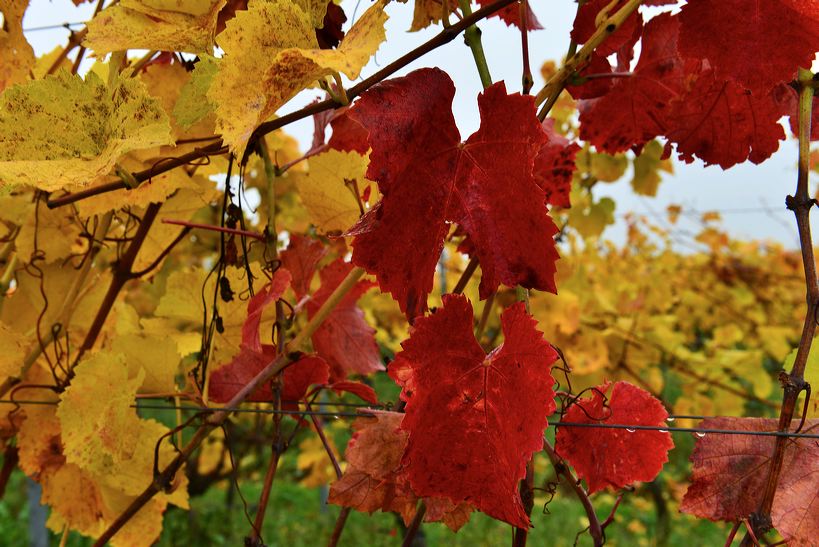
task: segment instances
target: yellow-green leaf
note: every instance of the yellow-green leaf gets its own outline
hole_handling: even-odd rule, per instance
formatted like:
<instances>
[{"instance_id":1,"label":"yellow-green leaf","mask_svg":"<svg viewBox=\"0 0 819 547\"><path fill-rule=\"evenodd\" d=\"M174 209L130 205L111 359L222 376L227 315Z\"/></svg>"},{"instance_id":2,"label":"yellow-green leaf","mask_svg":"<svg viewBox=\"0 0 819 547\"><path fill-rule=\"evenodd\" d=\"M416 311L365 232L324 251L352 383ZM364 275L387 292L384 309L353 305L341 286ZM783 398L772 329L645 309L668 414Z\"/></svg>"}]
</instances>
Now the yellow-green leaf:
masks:
<instances>
[{"instance_id":1,"label":"yellow-green leaf","mask_svg":"<svg viewBox=\"0 0 819 547\"><path fill-rule=\"evenodd\" d=\"M54 191L64 187L89 184L96 178L111 171L120 155L132 150L172 143L168 118L156 100L148 96L143 85L135 79L122 79L112 91L94 73L89 73L85 80L63 71L57 75L9 88L0 97L0 133L5 137L0 143L0 185L28 184L47 191Z\"/></svg>"},{"instance_id":2,"label":"yellow-green leaf","mask_svg":"<svg viewBox=\"0 0 819 547\"><path fill-rule=\"evenodd\" d=\"M33 51L23 34L22 23L24 13L28 5L28 0L0 0L0 11L3 17L3 24L0 28L0 91L11 85L24 82L28 79L29 73L35 63L35 59Z\"/></svg>"}]
</instances>

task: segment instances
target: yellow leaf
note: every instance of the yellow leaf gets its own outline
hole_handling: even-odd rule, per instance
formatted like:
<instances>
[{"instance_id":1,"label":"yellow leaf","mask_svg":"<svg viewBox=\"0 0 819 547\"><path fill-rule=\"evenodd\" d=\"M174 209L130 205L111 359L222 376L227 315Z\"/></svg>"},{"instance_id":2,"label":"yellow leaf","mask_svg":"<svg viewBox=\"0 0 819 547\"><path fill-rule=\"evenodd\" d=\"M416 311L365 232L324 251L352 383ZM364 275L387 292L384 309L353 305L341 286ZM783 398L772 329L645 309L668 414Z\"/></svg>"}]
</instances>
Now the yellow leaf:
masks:
<instances>
[{"instance_id":1,"label":"yellow leaf","mask_svg":"<svg viewBox=\"0 0 819 547\"><path fill-rule=\"evenodd\" d=\"M94 475L105 477L112 476L120 469L123 463L132 460L138 439L139 420L134 409L130 408L134 401L137 390L144 377L144 371L130 380L125 357L121 354L108 351L101 351L85 358L75 369L76 375L69 386L63 393L57 411L62 430L62 438L66 459Z\"/></svg>"},{"instance_id":2,"label":"yellow leaf","mask_svg":"<svg viewBox=\"0 0 819 547\"><path fill-rule=\"evenodd\" d=\"M21 369L28 344L27 338L21 334L16 332L4 323L0 321L0 378L7 377L16 377L19 373Z\"/></svg>"},{"instance_id":3,"label":"yellow leaf","mask_svg":"<svg viewBox=\"0 0 819 547\"><path fill-rule=\"evenodd\" d=\"M226 0L121 0L120 2L105 9L88 23L88 34L83 44L99 56L112 51L131 49L144 49L162 51L178 51L194 53L207 53L212 52L217 19L220 10L224 7Z\"/></svg>"},{"instance_id":4,"label":"yellow leaf","mask_svg":"<svg viewBox=\"0 0 819 547\"><path fill-rule=\"evenodd\" d=\"M190 78L182 88L173 110L173 115L180 126L187 129L214 112L214 106L208 99L207 94L219 66L217 60L209 55L202 55L196 64Z\"/></svg>"},{"instance_id":5,"label":"yellow leaf","mask_svg":"<svg viewBox=\"0 0 819 547\"><path fill-rule=\"evenodd\" d=\"M309 159L309 172L294 174L300 196L318 230L323 233L333 232L337 233L346 231L359 219L361 212L355 194L356 188L359 194L371 183L364 177L368 163L367 158L355 152L343 152L335 150L328 150Z\"/></svg>"},{"instance_id":6,"label":"yellow leaf","mask_svg":"<svg viewBox=\"0 0 819 547\"><path fill-rule=\"evenodd\" d=\"M641 154L634 159L634 174L631 183L632 188L637 195L656 196L657 191L661 178L660 171L664 171L668 173L673 173L673 165L670 159L661 159L663 151L663 147L658 141L654 140L646 145Z\"/></svg>"},{"instance_id":7,"label":"yellow leaf","mask_svg":"<svg viewBox=\"0 0 819 547\"><path fill-rule=\"evenodd\" d=\"M33 50L25 38L23 33L22 24L23 16L28 6L28 0L0 0L0 11L3 17L3 24L0 28L0 91L11 85L24 82L28 79L29 73L35 63L35 59Z\"/></svg>"},{"instance_id":8,"label":"yellow leaf","mask_svg":"<svg viewBox=\"0 0 819 547\"><path fill-rule=\"evenodd\" d=\"M299 453L297 459L297 468L307 474L300 480L300 484L309 487L317 487L326 485L332 480L336 478L334 468L328 456L321 439L316 435L307 438L299 444ZM331 438L327 437L331 449L338 462L338 452Z\"/></svg>"},{"instance_id":9,"label":"yellow leaf","mask_svg":"<svg viewBox=\"0 0 819 547\"><path fill-rule=\"evenodd\" d=\"M96 178L109 172L114 166L119 156L131 150L170 143L171 136L168 118L156 100L147 96L144 86L136 79L122 79L111 92L95 74L89 73L85 80L62 71L59 75L8 88L0 97L0 133L5 137L0 146L0 182L11 185L29 184L46 191L53 191L71 185L88 185Z\"/></svg>"},{"instance_id":10,"label":"yellow leaf","mask_svg":"<svg viewBox=\"0 0 819 547\"><path fill-rule=\"evenodd\" d=\"M138 375L140 370L145 370L144 380L138 390L143 393L172 393L176 385L176 376L179 371L179 356L176 343L170 336L151 336L140 333L135 333L116 336L113 340L110 350L124 355L129 371L129 376L133 377Z\"/></svg>"},{"instance_id":11,"label":"yellow leaf","mask_svg":"<svg viewBox=\"0 0 819 547\"><path fill-rule=\"evenodd\" d=\"M217 105L217 130L233 151L239 153L243 151L252 131L300 91L334 72L341 72L354 80L385 38L383 25L387 18L382 0L370 7L348 32L338 49L324 50L318 48L310 16L299 6L289 0L251 1L247 11L241 11L227 23L226 30L219 36L219 44L225 52L219 70L208 92L208 98ZM258 78L248 80L247 74L258 74Z\"/></svg>"},{"instance_id":12,"label":"yellow leaf","mask_svg":"<svg viewBox=\"0 0 819 547\"><path fill-rule=\"evenodd\" d=\"M444 13L444 6L445 4L443 0L416 0L414 6L413 19L409 31L412 32L423 29L431 25L441 22L444 17L449 15L452 9L458 6L454 0L449 5L449 12Z\"/></svg>"},{"instance_id":13,"label":"yellow leaf","mask_svg":"<svg viewBox=\"0 0 819 547\"><path fill-rule=\"evenodd\" d=\"M88 249L88 239L81 237L84 228L77 219L74 211L69 207L54 209L49 209L43 206L38 207L32 206L25 220L15 241L17 251L20 258L29 263L35 256L41 257L48 263L64 259L72 255L80 255Z\"/></svg>"}]
</instances>

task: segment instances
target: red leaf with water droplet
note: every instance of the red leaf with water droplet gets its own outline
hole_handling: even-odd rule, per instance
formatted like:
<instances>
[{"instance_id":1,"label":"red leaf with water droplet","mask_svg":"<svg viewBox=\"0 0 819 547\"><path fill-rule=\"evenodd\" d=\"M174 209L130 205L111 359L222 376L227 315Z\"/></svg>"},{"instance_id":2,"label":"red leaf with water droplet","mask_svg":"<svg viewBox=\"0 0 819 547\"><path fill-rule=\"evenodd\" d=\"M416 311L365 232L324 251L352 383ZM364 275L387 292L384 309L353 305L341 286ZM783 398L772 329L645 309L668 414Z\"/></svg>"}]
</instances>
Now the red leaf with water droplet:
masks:
<instances>
[{"instance_id":1,"label":"red leaf with water droplet","mask_svg":"<svg viewBox=\"0 0 819 547\"><path fill-rule=\"evenodd\" d=\"M542 448L542 436L549 416L555 409L551 366L558 354L543 338L521 302L504 311L501 319L505 343L486 356L472 333L473 313L471 303L463 296L445 295L442 308L430 316L417 319L409 339L402 343L403 351L399 352L387 372L403 388L401 397L406 403L406 416L400 426L411 435L402 461L413 490L419 497L448 497L453 503L468 502L489 515L519 527L529 527L529 519L523 508L518 490L519 480L524 477L526 464L532 454Z\"/></svg>"},{"instance_id":2,"label":"red leaf with water droplet","mask_svg":"<svg viewBox=\"0 0 819 547\"><path fill-rule=\"evenodd\" d=\"M669 432L635 430L563 426L558 431L555 450L573 466L579 478L586 479L590 494L608 487L618 489L637 481L651 481L658 475L668 458L667 453L674 445ZM580 399L567 410L561 421L570 423L593 424L619 424L653 426L662 427L668 415L661 403L648 392L629 383L620 381L613 385L609 382L595 388L591 397ZM608 404L603 397L609 390Z\"/></svg>"}]
</instances>

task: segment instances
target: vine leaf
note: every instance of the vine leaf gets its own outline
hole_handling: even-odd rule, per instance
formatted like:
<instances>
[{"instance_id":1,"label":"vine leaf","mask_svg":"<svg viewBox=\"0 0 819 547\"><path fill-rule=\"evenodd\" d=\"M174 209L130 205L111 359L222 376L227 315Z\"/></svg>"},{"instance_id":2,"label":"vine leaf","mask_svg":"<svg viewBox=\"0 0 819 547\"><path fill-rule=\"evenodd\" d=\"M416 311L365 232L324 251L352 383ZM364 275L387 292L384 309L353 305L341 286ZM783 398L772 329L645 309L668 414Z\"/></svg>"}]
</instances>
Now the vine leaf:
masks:
<instances>
[{"instance_id":1,"label":"vine leaf","mask_svg":"<svg viewBox=\"0 0 819 547\"><path fill-rule=\"evenodd\" d=\"M317 240L297 234L291 234L288 248L281 253L282 266L290 272L292 277L291 285L299 300L310 293L311 282L318 264L327 253L326 247Z\"/></svg>"},{"instance_id":2,"label":"vine leaf","mask_svg":"<svg viewBox=\"0 0 819 547\"><path fill-rule=\"evenodd\" d=\"M413 492L401 466L401 460L408 442L408 433L399 427L405 414L395 412L369 411L370 415L356 420L353 424L354 433L348 444L345 454L348 465L342 477L330 486L328 502L372 513L378 510L399 513L407 526L415 515L418 498ZM455 505L443 498L425 499L428 508L423 522L444 522L451 530L456 531L468 521L472 508L467 502Z\"/></svg>"},{"instance_id":3,"label":"vine leaf","mask_svg":"<svg viewBox=\"0 0 819 547\"><path fill-rule=\"evenodd\" d=\"M668 458L667 453L674 446L670 433L657 431L571 427L563 427L558 430L555 448L559 455L567 460L576 470L578 477L586 480L590 494L608 487L618 489L637 481L651 481L658 475ZM626 382L621 381L613 384L608 382L595 388L591 397L580 399L566 411L562 419L567 422L588 424L595 423L628 424L652 426L663 426L668 415L659 400L644 390ZM607 407L603 396L609 392Z\"/></svg>"},{"instance_id":4,"label":"vine leaf","mask_svg":"<svg viewBox=\"0 0 819 547\"><path fill-rule=\"evenodd\" d=\"M176 51L194 53L207 53L213 51L214 37L219 13L226 4L226 0L122 0L100 12L88 24L88 34L83 44L100 56L113 51L129 49L143 49L161 51Z\"/></svg>"},{"instance_id":5,"label":"vine leaf","mask_svg":"<svg viewBox=\"0 0 819 547\"><path fill-rule=\"evenodd\" d=\"M534 452L542 449L542 436L549 416L555 409L551 365L557 358L556 352L543 338L521 302L503 312L501 320L505 342L489 355L485 354L472 333L473 311L470 302L462 295L444 295L443 307L430 316L417 319L411 335L389 368L389 374L402 388L401 398L407 403L402 429L409 432L409 440L402 461L414 492L420 497L445 497L455 504L467 502L489 515L518 527L529 527L529 520L519 496L518 484L525 474L526 463Z\"/></svg>"},{"instance_id":6,"label":"vine leaf","mask_svg":"<svg viewBox=\"0 0 819 547\"><path fill-rule=\"evenodd\" d=\"M571 182L576 168L575 157L580 150L580 146L556 132L554 128L555 122L554 118L546 118L543 123L543 130L547 137L547 141L542 147L535 160L535 177L537 183L546 194L546 203L566 208L571 206L570 200Z\"/></svg>"},{"instance_id":7,"label":"vine leaf","mask_svg":"<svg viewBox=\"0 0 819 547\"><path fill-rule=\"evenodd\" d=\"M478 96L482 127L462 144L451 110L455 88L448 75L437 69L421 69L371 88L348 112L348 116L368 129L371 152L367 178L378 182L383 198L347 233L354 236L352 261L376 276L382 291L391 293L409 319L425 312L435 268L452 221L460 224L472 243L482 268L480 295L484 299L502 283L555 292L555 262L558 257L553 238L557 230L545 207L545 196L533 173L535 157L548 139L536 118L532 97L507 93L503 82L491 86Z\"/></svg>"},{"instance_id":8,"label":"vine leaf","mask_svg":"<svg viewBox=\"0 0 819 547\"><path fill-rule=\"evenodd\" d=\"M571 33L571 39L580 44L585 44L598 28L598 17L601 11L611 4L611 0L589 0L581 5L578 10ZM635 10L623 23L617 30L613 33L595 50L596 54L602 57L606 57L616 52L622 47L629 43L633 44L639 37L643 26L643 20L641 14ZM608 11L608 15L613 14L626 4L626 0L621 0L618 4Z\"/></svg>"},{"instance_id":9,"label":"vine leaf","mask_svg":"<svg viewBox=\"0 0 819 547\"><path fill-rule=\"evenodd\" d=\"M509 26L514 26L520 28L521 24L520 15L520 8L518 2L513 3L501 9L489 17L496 17L500 19ZM543 28L531 8L531 4L527 2L526 9L526 27L528 31L539 30ZM496 0L475 0L479 6L484 7L492 4Z\"/></svg>"},{"instance_id":10,"label":"vine leaf","mask_svg":"<svg viewBox=\"0 0 819 547\"><path fill-rule=\"evenodd\" d=\"M357 300L375 284L369 281L360 281L345 296L313 334L312 339L314 350L327 361L331 368L331 378L335 381L345 379L350 373L367 374L384 369L374 335L375 331L365 320L364 313L357 305ZM308 316L312 318L315 314L352 269L353 265L340 258L320 270L321 285L307 305Z\"/></svg>"},{"instance_id":11,"label":"vine leaf","mask_svg":"<svg viewBox=\"0 0 819 547\"><path fill-rule=\"evenodd\" d=\"M297 93L334 72L342 72L351 79L357 79L361 70L385 39L384 24L387 19L383 1L377 2L367 10L349 31L337 50L319 49L310 15L297 4L288 0L250 2L248 10L237 12L236 17L227 22L225 31L219 35L219 44L225 53L208 92L208 99L217 106L217 131L234 152L242 153L253 129L266 120ZM246 74L260 74L258 78L248 79Z\"/></svg>"},{"instance_id":12,"label":"vine leaf","mask_svg":"<svg viewBox=\"0 0 819 547\"><path fill-rule=\"evenodd\" d=\"M771 455L774 449L775 437L769 436L708 434L698 440L691 458L693 465L691 483L681 503L680 511L712 520L738 521L757 510L760 492L764 490ZM814 439L796 438L789 440L785 449L781 473L771 512L772 524L790 545L811 545L819 535L819 446ZM699 427L710 429L725 429L753 432L776 431L778 423L776 419L724 417L703 419ZM815 433L819 427L819 419L805 422L802 433ZM794 421L791 430L796 428L798 421Z\"/></svg>"},{"instance_id":13,"label":"vine leaf","mask_svg":"<svg viewBox=\"0 0 819 547\"><path fill-rule=\"evenodd\" d=\"M708 59L720 79L731 79L743 87L763 96L780 83L791 82L799 67L809 67L819 47L819 0L725 0L718 2L707 0L690 0L681 10L680 50L684 56Z\"/></svg>"},{"instance_id":14,"label":"vine leaf","mask_svg":"<svg viewBox=\"0 0 819 547\"><path fill-rule=\"evenodd\" d=\"M157 100L148 96L144 85L134 78L119 79L113 90L109 90L95 73L89 72L85 80L63 71L56 75L6 89L0 97L0 134L5 135L0 145L0 180L9 185L29 184L43 190L52 191L69 186L88 184L111 171L121 155L132 150L173 143L168 117Z\"/></svg>"},{"instance_id":15,"label":"vine leaf","mask_svg":"<svg viewBox=\"0 0 819 547\"><path fill-rule=\"evenodd\" d=\"M0 30L0 91L11 85L24 82L28 79L29 73L35 64L35 58L33 50L24 35L22 25L23 17L28 5L28 0L1 0L0 5L0 12L2 12L4 24Z\"/></svg>"}]
</instances>

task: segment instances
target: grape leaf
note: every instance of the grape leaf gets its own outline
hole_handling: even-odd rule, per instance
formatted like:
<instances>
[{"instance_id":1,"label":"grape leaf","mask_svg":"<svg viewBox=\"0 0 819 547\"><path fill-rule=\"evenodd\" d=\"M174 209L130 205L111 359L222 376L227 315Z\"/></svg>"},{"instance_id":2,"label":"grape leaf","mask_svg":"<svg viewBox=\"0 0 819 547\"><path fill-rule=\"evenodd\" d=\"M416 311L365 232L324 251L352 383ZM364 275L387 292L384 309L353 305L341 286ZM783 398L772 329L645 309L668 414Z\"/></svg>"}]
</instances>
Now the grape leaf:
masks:
<instances>
[{"instance_id":1,"label":"grape leaf","mask_svg":"<svg viewBox=\"0 0 819 547\"><path fill-rule=\"evenodd\" d=\"M462 144L450 109L455 89L448 75L437 69L420 69L404 77L384 82L366 92L347 114L368 129L371 152L367 178L377 181L383 197L347 234L354 235L352 262L375 274L383 292L390 292L409 319L426 311L426 297L431 290L435 268L451 223L457 221L469 236L482 269L480 295L484 299L502 283L554 292L555 261L558 257L553 238L557 230L545 207L545 196L533 174L535 156L548 139L536 119L532 97L507 94L503 82L487 88L478 98L482 127Z\"/></svg>"},{"instance_id":2,"label":"grape leaf","mask_svg":"<svg viewBox=\"0 0 819 547\"><path fill-rule=\"evenodd\" d=\"M103 10L88 23L88 34L83 44L100 56L111 51L131 49L142 49L162 51L179 51L193 53L212 53L218 14L225 5L226 0L122 0Z\"/></svg>"},{"instance_id":3,"label":"grape leaf","mask_svg":"<svg viewBox=\"0 0 819 547\"><path fill-rule=\"evenodd\" d=\"M509 26L521 27L520 6L517 1L499 10L489 17L496 17L500 19ZM531 8L531 4L527 1L525 14L526 20L526 26L527 30L539 30L543 28ZM480 7L485 7L492 4L495 0L475 0Z\"/></svg>"},{"instance_id":4,"label":"grape leaf","mask_svg":"<svg viewBox=\"0 0 819 547\"><path fill-rule=\"evenodd\" d=\"M309 15L297 4L288 0L271 0L250 3L247 11L241 11L226 25L226 29L219 37L219 44L226 53L208 91L208 97L217 107L217 130L233 151L242 152L254 128L267 119L298 92L334 72L341 72L354 80L385 38L383 26L387 18L383 1L377 2L364 13L350 30L337 50L319 49ZM245 75L253 73L261 75L249 81Z\"/></svg>"},{"instance_id":5,"label":"grape leaf","mask_svg":"<svg viewBox=\"0 0 819 547\"><path fill-rule=\"evenodd\" d=\"M691 458L693 465L691 483L680 505L680 511L712 520L738 521L756 511L767 479L767 471L776 438L769 436L707 434L698 440ZM790 545L811 545L819 535L819 446L814 439L795 438L787 442L778 487L774 497L771 515L773 525ZM777 430L777 420L760 418L715 417L703 420L699 426L706 429L723 429L756 432ZM802 433L815 433L819 427L819 420L808 420L802 429ZM795 429L799 421L794 421L791 430Z\"/></svg>"},{"instance_id":6,"label":"grape leaf","mask_svg":"<svg viewBox=\"0 0 819 547\"><path fill-rule=\"evenodd\" d=\"M372 513L378 510L399 513L407 526L415 514L418 498L412 491L401 466L401 459L408 442L408 433L398 428L405 414L385 411L369 411L370 415L356 420L353 424L354 433L348 444L345 454L348 465L342 477L330 486L328 502ZM469 504L463 503L456 505L443 498L429 498L424 500L427 505L424 522L444 522L451 530L456 531L468 521L472 509Z\"/></svg>"},{"instance_id":7,"label":"grape leaf","mask_svg":"<svg viewBox=\"0 0 819 547\"><path fill-rule=\"evenodd\" d=\"M793 80L799 67L809 67L819 47L819 0L723 0L716 2L709 0L689 0L680 12L680 51L684 56L707 59L715 71L719 80L732 79L741 86L765 96L775 85Z\"/></svg>"},{"instance_id":8,"label":"grape leaf","mask_svg":"<svg viewBox=\"0 0 819 547\"><path fill-rule=\"evenodd\" d=\"M262 314L265 308L280 298L289 285L291 280L290 272L285 269L280 269L276 271L268 284L260 290L248 301L247 308L247 317L242 327L242 345L254 351L260 351L262 346L259 330Z\"/></svg>"},{"instance_id":9,"label":"grape leaf","mask_svg":"<svg viewBox=\"0 0 819 547\"><path fill-rule=\"evenodd\" d=\"M600 151L615 153L641 146L655 137L663 134L666 128L664 114L670 101L683 91L684 63L679 57L676 44L679 25L678 19L667 14L661 14L650 21L644 29L641 56L631 76L618 79L609 92L600 98L580 101L580 138L594 145ZM578 87L582 90L589 85L598 85L593 81Z\"/></svg>"},{"instance_id":10,"label":"grape leaf","mask_svg":"<svg viewBox=\"0 0 819 547\"><path fill-rule=\"evenodd\" d=\"M668 459L667 454L674 445L669 432L575 427L567 426L559 428L556 440L556 451L574 467L579 477L586 480L590 494L608 487L618 489L637 481L651 481L657 476ZM647 392L629 383L621 381L612 385L610 381L595 388L591 397L580 399L564 413L562 420L571 423L602 423L662 426L668 415L660 402ZM604 402L604 395L610 391L608 402Z\"/></svg>"},{"instance_id":11,"label":"grape leaf","mask_svg":"<svg viewBox=\"0 0 819 547\"><path fill-rule=\"evenodd\" d=\"M3 17L3 24L0 30L0 92L10 85L24 82L28 79L29 73L35 64L35 58L33 50L24 36L22 25L23 17L28 5L28 0L0 0L0 11Z\"/></svg>"},{"instance_id":12,"label":"grape leaf","mask_svg":"<svg viewBox=\"0 0 819 547\"><path fill-rule=\"evenodd\" d=\"M320 233L341 233L352 227L359 219L361 210L354 191L363 192L370 184L365 177L367 158L355 152L343 152L331 149L309 157L309 171L305 173L296 173L290 176L295 179L301 199Z\"/></svg>"},{"instance_id":13,"label":"grape leaf","mask_svg":"<svg viewBox=\"0 0 819 547\"><path fill-rule=\"evenodd\" d=\"M318 264L327 253L327 249L319 241L297 234L291 234L288 248L280 254L282 266L290 272L292 277L291 286L299 299L310 293L310 285Z\"/></svg>"},{"instance_id":14,"label":"grape leaf","mask_svg":"<svg viewBox=\"0 0 819 547\"><path fill-rule=\"evenodd\" d=\"M134 78L120 79L113 90L109 90L95 73L89 72L85 80L64 71L58 74L7 89L0 97L0 133L5 136L0 145L0 178L6 185L29 184L47 191L53 191L69 185L86 185L113 168L119 156L131 150L172 143L168 117L158 102L147 95L144 85Z\"/></svg>"},{"instance_id":15,"label":"grape leaf","mask_svg":"<svg viewBox=\"0 0 819 547\"><path fill-rule=\"evenodd\" d=\"M367 374L384 369L379 350L374 338L375 330L367 324L363 312L357 305L358 299L372 287L374 283L367 281L359 281L353 289L346 294L312 336L313 346L318 355L322 356L331 366L331 379L336 380L344 379L350 374ZM307 305L308 315L312 318L336 288L353 268L352 263L345 263L341 257L320 271L321 285Z\"/></svg>"},{"instance_id":16,"label":"grape leaf","mask_svg":"<svg viewBox=\"0 0 819 547\"><path fill-rule=\"evenodd\" d=\"M443 307L433 314L416 320L411 336L388 369L389 374L402 388L401 398L406 402L406 415L400 427L411 435L402 461L414 492L421 497L446 497L454 503L467 502L489 515L519 527L529 527L529 520L518 493L518 482L525 474L526 463L533 453L542 449L542 435L549 415L555 410L551 366L558 354L543 338L521 302L504 311L501 320L505 342L489 355L485 354L472 333L473 317L472 306L464 296L444 295Z\"/></svg>"},{"instance_id":17,"label":"grape leaf","mask_svg":"<svg viewBox=\"0 0 819 547\"><path fill-rule=\"evenodd\" d=\"M578 9L571 34L572 39L579 44L584 44L594 33L598 26L597 20L602 10L611 4L611 0L589 0L581 5ZM594 52L601 57L607 57L629 42L639 37L643 22L642 17L639 12L635 11L622 23L620 27L605 40ZM626 4L626 0L621 1L607 11L607 15L612 15Z\"/></svg>"},{"instance_id":18,"label":"grape leaf","mask_svg":"<svg viewBox=\"0 0 819 547\"><path fill-rule=\"evenodd\" d=\"M575 157L580 150L580 146L556 132L554 128L555 120L551 118L546 118L543 123L544 132L547 137L547 141L541 148L535 160L535 175L537 183L546 194L546 203L566 208L571 207L570 200L571 182L576 168Z\"/></svg>"}]
</instances>

